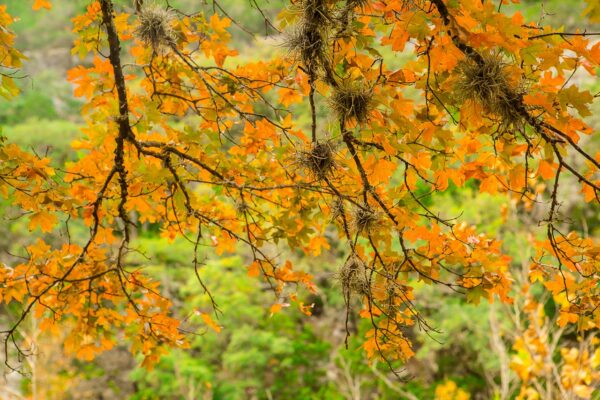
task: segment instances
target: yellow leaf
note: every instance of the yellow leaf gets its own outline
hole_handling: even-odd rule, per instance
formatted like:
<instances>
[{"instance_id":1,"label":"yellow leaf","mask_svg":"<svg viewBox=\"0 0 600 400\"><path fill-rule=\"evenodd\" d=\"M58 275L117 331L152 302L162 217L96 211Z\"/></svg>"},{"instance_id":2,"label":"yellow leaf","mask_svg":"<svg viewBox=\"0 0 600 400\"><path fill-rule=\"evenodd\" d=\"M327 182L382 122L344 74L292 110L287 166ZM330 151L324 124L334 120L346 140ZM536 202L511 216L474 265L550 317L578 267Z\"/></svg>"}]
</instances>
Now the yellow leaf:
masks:
<instances>
[{"instance_id":1,"label":"yellow leaf","mask_svg":"<svg viewBox=\"0 0 600 400\"><path fill-rule=\"evenodd\" d=\"M435 393L435 400L468 400L470 397L469 393L458 387L456 383L451 380L449 380L444 383L436 386Z\"/></svg>"},{"instance_id":2,"label":"yellow leaf","mask_svg":"<svg viewBox=\"0 0 600 400\"><path fill-rule=\"evenodd\" d=\"M529 276L530 282L534 283L537 281L544 282L544 275L542 270L538 269L530 271Z\"/></svg>"},{"instance_id":3,"label":"yellow leaf","mask_svg":"<svg viewBox=\"0 0 600 400\"><path fill-rule=\"evenodd\" d=\"M595 390L591 387L586 385L580 384L574 386L573 390L576 395L581 398L585 399L589 399L591 398L594 391Z\"/></svg>"}]
</instances>

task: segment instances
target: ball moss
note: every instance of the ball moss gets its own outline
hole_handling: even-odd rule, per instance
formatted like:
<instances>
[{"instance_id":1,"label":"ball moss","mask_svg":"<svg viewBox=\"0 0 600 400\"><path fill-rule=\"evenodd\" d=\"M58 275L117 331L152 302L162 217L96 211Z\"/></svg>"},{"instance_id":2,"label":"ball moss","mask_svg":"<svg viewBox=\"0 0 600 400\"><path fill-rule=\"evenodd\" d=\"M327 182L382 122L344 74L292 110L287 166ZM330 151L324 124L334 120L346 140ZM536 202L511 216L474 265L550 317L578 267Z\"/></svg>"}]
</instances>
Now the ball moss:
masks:
<instances>
[{"instance_id":1,"label":"ball moss","mask_svg":"<svg viewBox=\"0 0 600 400\"><path fill-rule=\"evenodd\" d=\"M377 224L380 219L378 212L374 210L369 206L357 207L353 209L352 220L354 229L358 232L362 232L369 233Z\"/></svg>"},{"instance_id":2,"label":"ball moss","mask_svg":"<svg viewBox=\"0 0 600 400\"><path fill-rule=\"evenodd\" d=\"M365 122L367 118L372 105L372 90L361 84L343 84L338 86L333 92L330 98L330 104L333 110L339 118L353 119L360 123Z\"/></svg>"},{"instance_id":3,"label":"ball moss","mask_svg":"<svg viewBox=\"0 0 600 400\"><path fill-rule=\"evenodd\" d=\"M172 45L175 40L175 33L172 26L173 16L172 12L157 5L150 5L143 8L139 14L139 25L135 32L137 37L155 50Z\"/></svg>"},{"instance_id":4,"label":"ball moss","mask_svg":"<svg viewBox=\"0 0 600 400\"><path fill-rule=\"evenodd\" d=\"M300 152L299 153L297 158L300 165L305 169L316 179L323 179L333 175L334 170L336 166L335 157L335 152L333 143L329 141L323 141L321 142L312 143L308 149Z\"/></svg>"},{"instance_id":5,"label":"ball moss","mask_svg":"<svg viewBox=\"0 0 600 400\"><path fill-rule=\"evenodd\" d=\"M459 78L455 88L455 92L459 102L470 100L480 104L486 113L497 116L502 124L506 126L518 125L522 118L518 105L523 93L522 84L511 81L509 71L510 64L507 63L501 53L495 52L490 52L482 55L480 62L467 58L458 65Z\"/></svg>"},{"instance_id":6,"label":"ball moss","mask_svg":"<svg viewBox=\"0 0 600 400\"><path fill-rule=\"evenodd\" d=\"M348 298L351 294L368 295L369 293L369 279L367 273L367 267L365 263L361 258L354 254L352 254L340 269L338 273L339 280L345 295Z\"/></svg>"}]
</instances>

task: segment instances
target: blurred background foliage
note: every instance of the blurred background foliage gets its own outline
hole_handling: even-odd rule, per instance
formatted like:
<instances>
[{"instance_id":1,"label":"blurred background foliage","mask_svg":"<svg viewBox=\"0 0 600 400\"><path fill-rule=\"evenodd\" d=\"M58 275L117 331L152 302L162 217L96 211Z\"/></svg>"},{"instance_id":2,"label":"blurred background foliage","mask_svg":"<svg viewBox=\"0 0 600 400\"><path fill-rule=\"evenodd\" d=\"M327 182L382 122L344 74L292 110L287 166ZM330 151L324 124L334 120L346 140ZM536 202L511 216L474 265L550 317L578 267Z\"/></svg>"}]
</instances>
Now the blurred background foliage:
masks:
<instances>
[{"instance_id":1,"label":"blurred background foliage","mask_svg":"<svg viewBox=\"0 0 600 400\"><path fill-rule=\"evenodd\" d=\"M219 256L205 248L200 273L220 308L214 318L222 329L220 333L205 329L198 315L212 312L210 297L200 287L192 263L193 245L182 239L169 242L150 224L141 225L136 243L140 251L131 261L160 280L165 294L173 301L174 311L194 334L189 348L169 351L152 371L141 369L128 351L127 342L88 363L69 358L62 353L60 337L40 337L33 320L30 334L38 339L37 356L30 358L31 377L8 377L10 387L17 387L22 396L43 399L350 399L474 399L515 398L518 388L516 372L507 370L513 351L515 312L514 307L483 303L475 306L439 287L420 285L418 297L429 299L422 312L437 332L430 337L417 329L409 334L416 344L417 354L403 369L407 381L397 381L384 364L368 364L359 345L368 327L354 313L349 325L353 334L345 347L345 306L335 274L344 257L331 237L331 249L318 257L295 260L314 275L320 294L305 295L304 304L314 304L310 318L291 306L273 315L269 308L276 300L265 284L247 275L248 259L241 250L238 256ZM78 157L69 144L81 134L80 100L73 98L72 88L66 81L66 71L81 62L71 54L70 18L85 9L88 0L54 0L52 11L34 13L28 0L3 0L10 12L20 18L13 26L18 36L17 45L29 58L19 83L23 94L9 102L0 99L0 125L5 138L39 154L51 153L58 167ZM458 190L452 187L427 199L428 205L444 216L459 216L485 233L500 238L513 261L516 291L528 281L526 270L536 236L543 234L536 225L536 205L526 208L501 195L479 194L475 183ZM262 59L282 51L276 40L265 40L264 35L272 33L254 4L271 17L288 2L281 0L222 0L217 3L240 25L231 27L234 44L243 60ZM571 29L585 29L585 21L578 17L584 6L582 1L528 0L511 8L520 10L528 19ZM34 238L6 201L0 204L0 252L17 256ZM579 200L577 192L564 198L564 208L583 234L599 236L600 213ZM170 5L186 10L197 10L201 1L177 0ZM0 310L1 325L11 318L10 306ZM502 395L502 383L506 376L510 384L508 398ZM299 106L298 117L308 125L308 111ZM600 90L599 82L581 82L596 93ZM547 315L553 317L554 305L550 301L543 304ZM600 128L599 109L591 120L596 129ZM383 54L390 63L401 62ZM73 236L85 229L75 226ZM259 33L254 38L244 30ZM561 333L567 342L571 333ZM207 11L217 6L205 4ZM130 1L116 1L128 6Z\"/></svg>"}]
</instances>

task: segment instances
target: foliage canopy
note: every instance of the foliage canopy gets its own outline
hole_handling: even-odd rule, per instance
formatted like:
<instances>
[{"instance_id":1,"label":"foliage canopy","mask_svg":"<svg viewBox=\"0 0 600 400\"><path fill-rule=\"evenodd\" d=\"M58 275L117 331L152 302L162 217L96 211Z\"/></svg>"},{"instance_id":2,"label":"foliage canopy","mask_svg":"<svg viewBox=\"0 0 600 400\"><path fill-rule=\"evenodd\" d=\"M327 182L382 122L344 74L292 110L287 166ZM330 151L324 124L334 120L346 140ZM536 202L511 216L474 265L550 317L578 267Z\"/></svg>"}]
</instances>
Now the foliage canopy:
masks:
<instances>
[{"instance_id":1,"label":"foliage canopy","mask_svg":"<svg viewBox=\"0 0 600 400\"><path fill-rule=\"evenodd\" d=\"M521 13L503 13L508 1L456 0L294 0L272 21L265 16L265 28L283 50L273 58L252 62L235 61L238 51L229 45L231 20L221 13L191 13L165 5L91 0L85 11L72 20L76 39L72 50L83 62L67 74L77 96L84 98L85 137L71 144L81 155L62 169L54 168L52 160L5 142L0 148L0 193L19 207L31 230L63 232L62 243L39 241L30 245L21 262L0 264L0 301L19 304L19 316L5 333L6 360L12 348L27 354L27 343L20 330L29 315L39 319L41 328L52 332L65 320L72 324L64 347L86 361L114 346L123 334L150 368L169 346L186 347L189 339L188 321L176 317L157 283L130 261L136 250L131 241L139 231L150 226L167 239L185 238L194 250L192 269L204 291L212 290L202 282L202 250L213 246L219 254L237 252L242 246L250 251L247 274L265 282L275 294L271 314L292 303L309 316L312 308L297 293L318 290L309 271L294 269L293 260L278 255L282 246L316 257L336 239L345 243L345 261L339 266L338 279L349 313L355 310L371 325L362 345L368 357L385 361L392 370L415 354L405 329L415 324L426 331L434 329L419 311L424 300L413 295L417 282L451 290L477 304L481 299L514 302L508 256L502 252L501 243L462 222L460 217L433 212L426 199L429 194L472 184L485 193L505 192L524 209L546 203L546 214L538 222L547 226L546 239L538 242L528 271L531 283L540 282L560 307L559 326L574 324L582 336L600 327L600 243L570 228L561 215L561 188L574 184L586 203L600 202L600 154L586 151L586 138L594 133L583 118L590 115L596 96L578 86L572 78L583 73L594 76L600 63L598 33L566 32L525 20ZM14 81L25 57L13 46L12 17L0 5L0 95L10 99L19 93ZM212 311L198 312L198 321L218 332L219 298L214 298ZM72 237L68 228L77 220L89 230L84 239ZM600 8L591 0L585 14L591 21L599 19ZM35 0L33 9L51 8L51 0ZM309 124L295 117L296 110L309 110Z\"/></svg>"}]
</instances>

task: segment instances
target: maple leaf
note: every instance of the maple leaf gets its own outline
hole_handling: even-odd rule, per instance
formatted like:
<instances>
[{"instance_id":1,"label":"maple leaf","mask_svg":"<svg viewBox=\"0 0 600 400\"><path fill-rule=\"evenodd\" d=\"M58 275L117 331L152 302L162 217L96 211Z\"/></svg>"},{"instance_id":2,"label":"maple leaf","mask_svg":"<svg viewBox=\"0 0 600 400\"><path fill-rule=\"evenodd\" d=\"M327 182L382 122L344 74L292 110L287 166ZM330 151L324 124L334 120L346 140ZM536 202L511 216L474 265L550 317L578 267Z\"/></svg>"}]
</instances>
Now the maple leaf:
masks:
<instances>
[{"instance_id":1,"label":"maple leaf","mask_svg":"<svg viewBox=\"0 0 600 400\"><path fill-rule=\"evenodd\" d=\"M230 26L232 21L225 17L221 18L218 14L214 13L216 14L211 15L210 20L210 24L214 31L220 34L222 34L226 32L226 28Z\"/></svg>"},{"instance_id":2,"label":"maple leaf","mask_svg":"<svg viewBox=\"0 0 600 400\"><path fill-rule=\"evenodd\" d=\"M554 177L555 171L553 164L545 160L540 160L538 167L538 174L544 179L550 179Z\"/></svg>"},{"instance_id":3,"label":"maple leaf","mask_svg":"<svg viewBox=\"0 0 600 400\"><path fill-rule=\"evenodd\" d=\"M561 311L558 317L557 322L560 327L563 327L570 323L575 323L579 320L579 316L577 314Z\"/></svg>"},{"instance_id":4,"label":"maple leaf","mask_svg":"<svg viewBox=\"0 0 600 400\"><path fill-rule=\"evenodd\" d=\"M326 239L322 236L314 236L310 241L308 247L309 247L309 251L315 256L321 255L322 249L330 249L330 246Z\"/></svg>"},{"instance_id":5,"label":"maple leaf","mask_svg":"<svg viewBox=\"0 0 600 400\"><path fill-rule=\"evenodd\" d=\"M45 211L41 211L35 213L31 215L29 225L29 230L34 230L38 227L44 232L50 232L57 223L58 219L55 215Z\"/></svg>"},{"instance_id":6,"label":"maple leaf","mask_svg":"<svg viewBox=\"0 0 600 400\"><path fill-rule=\"evenodd\" d=\"M259 262L255 261L248 267L248 269L247 273L249 277L257 277L260 275L261 271L261 267Z\"/></svg>"}]
</instances>

